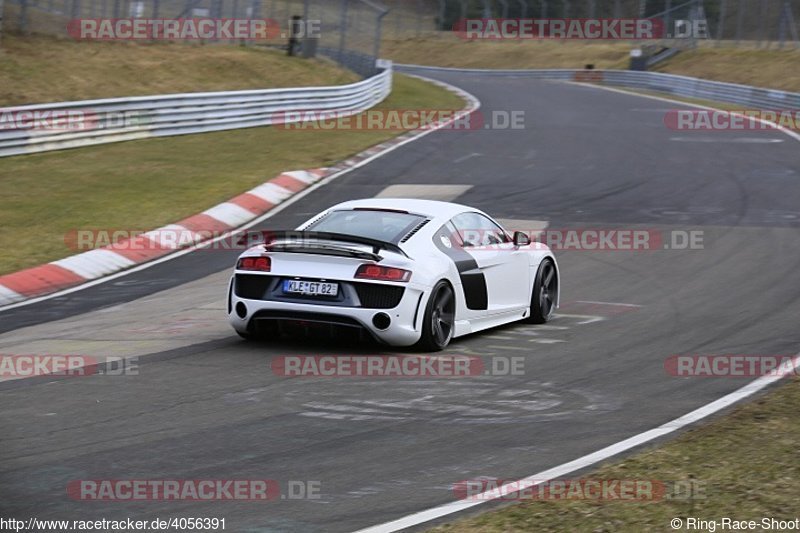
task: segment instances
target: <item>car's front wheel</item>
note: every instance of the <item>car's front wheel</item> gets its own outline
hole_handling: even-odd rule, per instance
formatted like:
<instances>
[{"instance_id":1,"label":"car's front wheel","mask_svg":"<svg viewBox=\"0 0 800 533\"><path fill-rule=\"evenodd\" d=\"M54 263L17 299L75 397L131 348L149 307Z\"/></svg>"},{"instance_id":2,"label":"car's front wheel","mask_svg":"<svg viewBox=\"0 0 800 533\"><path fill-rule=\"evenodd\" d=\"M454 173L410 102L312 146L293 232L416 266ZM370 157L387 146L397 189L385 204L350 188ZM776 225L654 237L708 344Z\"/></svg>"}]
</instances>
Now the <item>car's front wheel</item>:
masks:
<instances>
[{"instance_id":1,"label":"car's front wheel","mask_svg":"<svg viewBox=\"0 0 800 533\"><path fill-rule=\"evenodd\" d=\"M451 286L446 281L439 281L433 289L427 304L424 318L421 338L417 345L420 349L431 351L441 351L448 345L453 335L455 323L455 295Z\"/></svg>"},{"instance_id":2,"label":"car's front wheel","mask_svg":"<svg viewBox=\"0 0 800 533\"><path fill-rule=\"evenodd\" d=\"M558 302L559 286L558 276L554 262L549 258L542 261L537 272L531 297L530 312L527 322L537 324L541 324L545 323L551 319L555 310L556 303Z\"/></svg>"}]
</instances>

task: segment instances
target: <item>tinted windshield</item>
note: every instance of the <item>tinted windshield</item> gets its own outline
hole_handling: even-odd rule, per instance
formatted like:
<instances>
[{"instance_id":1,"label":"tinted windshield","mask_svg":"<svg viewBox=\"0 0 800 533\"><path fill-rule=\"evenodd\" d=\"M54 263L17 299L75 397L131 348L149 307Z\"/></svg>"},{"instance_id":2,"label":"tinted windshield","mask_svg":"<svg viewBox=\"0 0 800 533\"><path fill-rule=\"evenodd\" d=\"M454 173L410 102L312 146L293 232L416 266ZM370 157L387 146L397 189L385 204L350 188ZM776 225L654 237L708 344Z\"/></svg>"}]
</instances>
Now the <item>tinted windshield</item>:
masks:
<instances>
[{"instance_id":1,"label":"tinted windshield","mask_svg":"<svg viewBox=\"0 0 800 533\"><path fill-rule=\"evenodd\" d=\"M398 212L374 210L343 210L332 212L321 220L310 225L305 229L310 231L331 232L370 238L390 242L396 242L417 225L425 219L421 216Z\"/></svg>"}]
</instances>

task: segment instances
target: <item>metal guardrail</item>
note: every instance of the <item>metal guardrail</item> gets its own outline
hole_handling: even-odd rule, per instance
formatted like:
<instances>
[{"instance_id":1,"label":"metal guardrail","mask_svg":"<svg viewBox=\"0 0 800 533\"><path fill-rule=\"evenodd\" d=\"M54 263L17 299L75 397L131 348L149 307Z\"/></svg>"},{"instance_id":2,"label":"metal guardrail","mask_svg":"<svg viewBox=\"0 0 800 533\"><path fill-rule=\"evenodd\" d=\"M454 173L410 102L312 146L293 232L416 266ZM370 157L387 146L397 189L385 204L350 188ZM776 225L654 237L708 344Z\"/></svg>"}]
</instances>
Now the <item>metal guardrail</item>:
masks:
<instances>
[{"instance_id":1,"label":"metal guardrail","mask_svg":"<svg viewBox=\"0 0 800 533\"><path fill-rule=\"evenodd\" d=\"M395 69L399 71L421 72L427 71L450 72L466 74L479 73L484 75L524 77L537 79L592 82L606 85L660 92L682 97L714 101L739 105L750 109L771 110L800 109L800 93L796 93L737 84L721 82L670 74L642 71L612 70L583 70L561 69L520 70L463 69L394 64Z\"/></svg>"},{"instance_id":2,"label":"metal guardrail","mask_svg":"<svg viewBox=\"0 0 800 533\"><path fill-rule=\"evenodd\" d=\"M391 93L392 71L390 67L367 79L353 84L338 86L175 94L167 95L93 100L0 108L0 157L35 153L138 139L218 131L296 122L293 116L287 118L286 113L309 111L333 112L343 115L354 114L367 110L384 100Z\"/></svg>"},{"instance_id":3,"label":"metal guardrail","mask_svg":"<svg viewBox=\"0 0 800 533\"><path fill-rule=\"evenodd\" d=\"M800 107L800 93L787 92L778 90L701 79L683 76L652 72L606 71L604 75L603 84L668 93L682 97L714 101L744 106L749 109L772 110L795 109Z\"/></svg>"}]
</instances>

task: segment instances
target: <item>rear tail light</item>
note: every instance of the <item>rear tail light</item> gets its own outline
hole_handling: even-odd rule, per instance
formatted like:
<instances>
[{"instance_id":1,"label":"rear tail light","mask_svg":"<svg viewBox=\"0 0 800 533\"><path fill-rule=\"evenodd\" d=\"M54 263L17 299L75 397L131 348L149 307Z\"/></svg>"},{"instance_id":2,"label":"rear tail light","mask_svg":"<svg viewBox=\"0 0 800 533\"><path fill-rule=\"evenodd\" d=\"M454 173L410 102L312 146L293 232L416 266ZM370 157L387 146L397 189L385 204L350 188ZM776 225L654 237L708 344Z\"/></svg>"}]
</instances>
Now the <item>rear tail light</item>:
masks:
<instances>
[{"instance_id":1,"label":"rear tail light","mask_svg":"<svg viewBox=\"0 0 800 533\"><path fill-rule=\"evenodd\" d=\"M364 279L385 281L406 282L410 279L411 275L410 271L402 269L371 264L362 264L355 273L355 278L360 279Z\"/></svg>"},{"instance_id":2,"label":"rear tail light","mask_svg":"<svg viewBox=\"0 0 800 533\"><path fill-rule=\"evenodd\" d=\"M271 269L271 258L264 256L259 257L244 257L239 259L236 268L238 270L253 271L269 272Z\"/></svg>"}]
</instances>

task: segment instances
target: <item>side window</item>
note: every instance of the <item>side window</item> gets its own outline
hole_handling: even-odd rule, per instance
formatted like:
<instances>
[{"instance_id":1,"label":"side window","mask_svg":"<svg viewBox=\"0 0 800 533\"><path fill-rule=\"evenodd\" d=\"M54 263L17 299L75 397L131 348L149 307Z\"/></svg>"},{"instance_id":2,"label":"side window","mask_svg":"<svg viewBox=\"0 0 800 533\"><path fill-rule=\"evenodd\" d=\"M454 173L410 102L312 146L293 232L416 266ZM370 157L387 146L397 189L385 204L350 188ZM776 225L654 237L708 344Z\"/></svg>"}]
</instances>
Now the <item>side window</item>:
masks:
<instances>
[{"instance_id":1,"label":"side window","mask_svg":"<svg viewBox=\"0 0 800 533\"><path fill-rule=\"evenodd\" d=\"M465 247L474 247L494 245L511 241L503 229L481 213L468 212L455 216L452 221L462 242Z\"/></svg>"}]
</instances>

